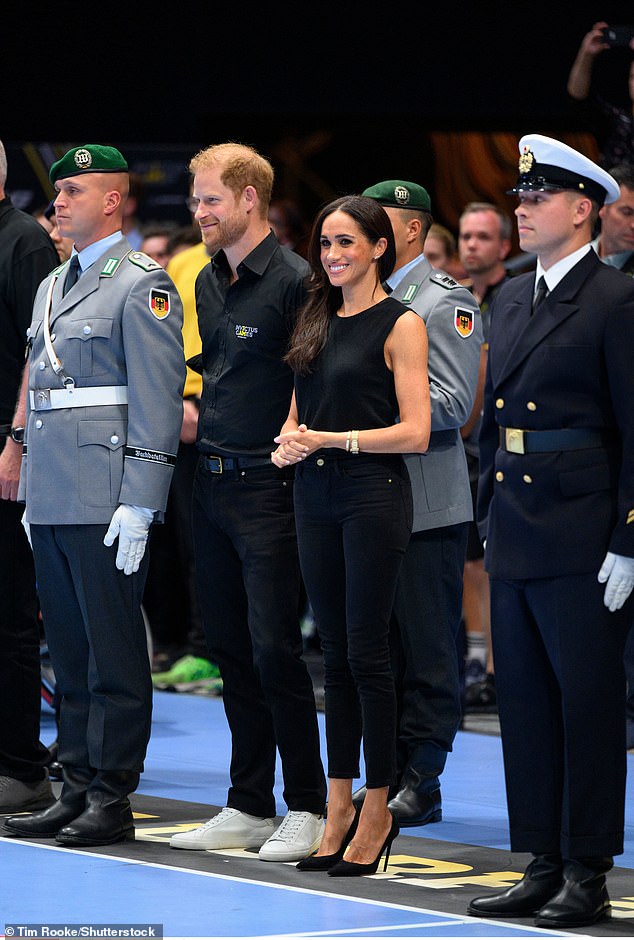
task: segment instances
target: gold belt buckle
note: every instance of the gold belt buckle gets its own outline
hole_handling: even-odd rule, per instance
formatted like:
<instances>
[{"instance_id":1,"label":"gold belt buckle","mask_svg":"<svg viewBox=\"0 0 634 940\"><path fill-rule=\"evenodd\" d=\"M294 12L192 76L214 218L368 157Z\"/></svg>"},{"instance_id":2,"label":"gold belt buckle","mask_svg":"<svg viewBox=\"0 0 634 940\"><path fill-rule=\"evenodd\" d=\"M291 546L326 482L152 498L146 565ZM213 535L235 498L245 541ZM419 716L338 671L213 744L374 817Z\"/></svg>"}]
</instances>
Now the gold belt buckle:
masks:
<instances>
[{"instance_id":1,"label":"gold belt buckle","mask_svg":"<svg viewBox=\"0 0 634 940\"><path fill-rule=\"evenodd\" d=\"M505 441L506 451L517 454L525 454L524 437L524 432L522 429L512 428L505 428Z\"/></svg>"},{"instance_id":2,"label":"gold belt buckle","mask_svg":"<svg viewBox=\"0 0 634 940\"><path fill-rule=\"evenodd\" d=\"M221 457L214 457L213 460L218 462L218 469L212 469L212 473L218 474L222 474L223 472L223 462Z\"/></svg>"}]
</instances>

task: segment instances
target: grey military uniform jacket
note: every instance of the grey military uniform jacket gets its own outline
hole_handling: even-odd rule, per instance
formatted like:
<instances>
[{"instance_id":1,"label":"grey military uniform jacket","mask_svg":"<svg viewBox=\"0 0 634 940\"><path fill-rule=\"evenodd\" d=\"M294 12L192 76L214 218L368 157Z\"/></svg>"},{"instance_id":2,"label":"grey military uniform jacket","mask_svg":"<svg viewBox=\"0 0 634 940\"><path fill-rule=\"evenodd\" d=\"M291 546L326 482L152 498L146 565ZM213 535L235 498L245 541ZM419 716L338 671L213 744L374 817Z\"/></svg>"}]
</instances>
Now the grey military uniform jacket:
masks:
<instances>
[{"instance_id":1,"label":"grey military uniform jacket","mask_svg":"<svg viewBox=\"0 0 634 940\"><path fill-rule=\"evenodd\" d=\"M63 297L63 289L68 263L61 266L42 282L36 295L30 331L29 388L34 401L46 401L47 389L62 389L64 379L54 372L45 346L43 325L47 294L53 278L50 329L55 354L78 388L105 386L127 387L127 404L109 404L36 411L29 405L18 500L26 501L26 520L36 524L107 524L119 503L143 506L158 511L158 519L164 513L180 435L185 368L182 339L182 304L172 281L158 264L140 252L133 251L124 237L93 263Z\"/></svg>"},{"instance_id":2,"label":"grey military uniform jacket","mask_svg":"<svg viewBox=\"0 0 634 940\"><path fill-rule=\"evenodd\" d=\"M483 335L479 308L471 292L443 272L435 271L426 259L422 259L409 271L394 290L392 296L404 303L424 320L428 336L428 367L431 403L431 433L429 447L424 455L405 455L412 486L414 509L413 532L472 521L473 509L466 458L460 430L470 414L475 396Z\"/></svg>"}]
</instances>

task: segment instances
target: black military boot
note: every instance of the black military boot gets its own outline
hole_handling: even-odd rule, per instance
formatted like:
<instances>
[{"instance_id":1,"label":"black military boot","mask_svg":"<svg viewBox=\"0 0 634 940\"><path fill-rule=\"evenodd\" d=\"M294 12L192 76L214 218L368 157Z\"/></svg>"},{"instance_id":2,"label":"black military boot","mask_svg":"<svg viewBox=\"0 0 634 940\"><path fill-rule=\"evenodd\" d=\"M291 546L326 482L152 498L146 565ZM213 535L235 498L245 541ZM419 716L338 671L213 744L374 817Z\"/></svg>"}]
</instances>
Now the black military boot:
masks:
<instances>
[{"instance_id":1,"label":"black military boot","mask_svg":"<svg viewBox=\"0 0 634 940\"><path fill-rule=\"evenodd\" d=\"M138 785L140 773L131 771L100 770L97 774L87 792L85 810L69 824L60 829L55 836L57 842L65 845L86 846L111 844L129 839L134 839L134 828L132 812L128 796Z\"/></svg>"},{"instance_id":2,"label":"black military boot","mask_svg":"<svg viewBox=\"0 0 634 940\"><path fill-rule=\"evenodd\" d=\"M571 928L591 925L609 915L611 908L609 896L607 890L605 873L612 867L613 861L612 857L599 857L571 860L564 860L564 881L558 893L554 896L536 913L535 924L540 927Z\"/></svg>"},{"instance_id":3,"label":"black military boot","mask_svg":"<svg viewBox=\"0 0 634 940\"><path fill-rule=\"evenodd\" d=\"M563 863L560 855L538 855L528 866L523 877L519 882L503 892L494 895L479 897L472 900L467 909L468 914L487 917L499 916L506 917L525 917L534 914L558 892L563 882Z\"/></svg>"},{"instance_id":4,"label":"black military boot","mask_svg":"<svg viewBox=\"0 0 634 940\"><path fill-rule=\"evenodd\" d=\"M86 793L95 773L93 769L63 765L63 784L60 798L52 805L43 811L26 816L20 815L8 817L4 822L4 829L15 835L38 838L51 838L56 836L60 829L70 823L84 812L86 805Z\"/></svg>"}]
</instances>

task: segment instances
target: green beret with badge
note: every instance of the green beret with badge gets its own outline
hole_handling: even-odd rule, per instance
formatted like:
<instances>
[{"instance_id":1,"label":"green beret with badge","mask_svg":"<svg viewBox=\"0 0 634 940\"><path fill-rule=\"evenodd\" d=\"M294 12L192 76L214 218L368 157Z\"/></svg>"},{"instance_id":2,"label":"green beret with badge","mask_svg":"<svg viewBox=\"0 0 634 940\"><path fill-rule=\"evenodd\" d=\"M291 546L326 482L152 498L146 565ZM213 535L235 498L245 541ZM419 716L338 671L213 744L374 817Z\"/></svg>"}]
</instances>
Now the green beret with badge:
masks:
<instances>
[{"instance_id":1,"label":"green beret with badge","mask_svg":"<svg viewBox=\"0 0 634 940\"><path fill-rule=\"evenodd\" d=\"M49 172L50 183L54 184L57 180L89 173L115 173L128 172L128 164L119 150L111 146L92 144L88 144L73 148L51 166Z\"/></svg>"},{"instance_id":2,"label":"green beret with badge","mask_svg":"<svg viewBox=\"0 0 634 940\"><path fill-rule=\"evenodd\" d=\"M374 199L383 206L401 208L431 212L431 202L430 197L426 189L420 185L412 182L399 180L385 180L365 189L361 195Z\"/></svg>"}]
</instances>

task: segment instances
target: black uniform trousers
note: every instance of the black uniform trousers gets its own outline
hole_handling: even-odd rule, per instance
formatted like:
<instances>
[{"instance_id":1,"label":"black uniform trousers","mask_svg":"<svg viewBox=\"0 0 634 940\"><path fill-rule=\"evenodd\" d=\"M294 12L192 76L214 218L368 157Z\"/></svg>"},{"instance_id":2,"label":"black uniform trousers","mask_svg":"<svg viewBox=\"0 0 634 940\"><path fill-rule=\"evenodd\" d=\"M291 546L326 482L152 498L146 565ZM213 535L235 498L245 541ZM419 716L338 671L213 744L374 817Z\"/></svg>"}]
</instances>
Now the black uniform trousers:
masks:
<instances>
[{"instance_id":1,"label":"black uniform trousers","mask_svg":"<svg viewBox=\"0 0 634 940\"><path fill-rule=\"evenodd\" d=\"M38 603L32 552L21 522L25 505L7 500L0 500L0 713L0 774L29 782L35 782L44 778L44 767L48 759L48 751L40 741L41 689L40 668L40 631L38 619Z\"/></svg>"},{"instance_id":2,"label":"black uniform trousers","mask_svg":"<svg viewBox=\"0 0 634 940\"><path fill-rule=\"evenodd\" d=\"M223 702L232 738L231 777L227 806L257 817L275 817L274 779L277 747L279 751L284 783L283 796L289 810L324 813L327 786L321 761L319 732L312 681L302 657L303 646L299 617L300 576L293 508L293 467L281 471L271 464L213 473L201 456L195 478L193 497L193 533L199 601L210 654L223 679Z\"/></svg>"},{"instance_id":3,"label":"black uniform trousers","mask_svg":"<svg viewBox=\"0 0 634 940\"><path fill-rule=\"evenodd\" d=\"M610 613L603 603L604 585L598 584L596 572L572 576L515 581L491 579L492 633L512 851L540 854L560 853L565 858L612 856L623 852L623 823L626 775L624 642L633 611L629 601L622 610Z\"/></svg>"},{"instance_id":4,"label":"black uniform trousers","mask_svg":"<svg viewBox=\"0 0 634 940\"><path fill-rule=\"evenodd\" d=\"M125 770L141 772L151 729L152 685L146 633L141 604L149 557L147 550L137 573L126 575L114 567L118 541L111 548L103 545L107 524L85 525L31 525L31 532L40 602L57 688L61 695L59 737L59 760L66 765L99 770Z\"/></svg>"},{"instance_id":5,"label":"black uniform trousers","mask_svg":"<svg viewBox=\"0 0 634 940\"><path fill-rule=\"evenodd\" d=\"M296 468L295 504L302 573L315 618L323 652L325 673L325 712L329 778L353 779L359 776L360 747L363 742L367 786L374 789L395 783L396 701L389 646L389 624L398 576L411 532L412 516L411 484L405 464L398 455L365 455L341 457L310 457Z\"/></svg>"},{"instance_id":6,"label":"black uniform trousers","mask_svg":"<svg viewBox=\"0 0 634 940\"><path fill-rule=\"evenodd\" d=\"M416 769L426 775L436 775L442 772L462 718L458 639L462 610L463 574L470 523L466 522L412 533L403 561L397 587L392 618L392 645L398 707L397 769L399 777L411 759L415 761Z\"/></svg>"}]
</instances>

